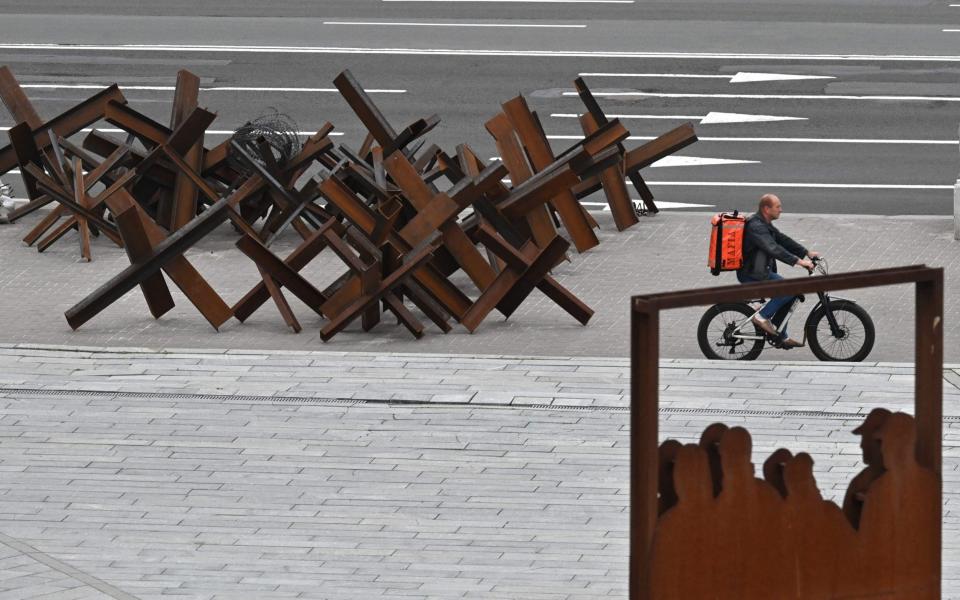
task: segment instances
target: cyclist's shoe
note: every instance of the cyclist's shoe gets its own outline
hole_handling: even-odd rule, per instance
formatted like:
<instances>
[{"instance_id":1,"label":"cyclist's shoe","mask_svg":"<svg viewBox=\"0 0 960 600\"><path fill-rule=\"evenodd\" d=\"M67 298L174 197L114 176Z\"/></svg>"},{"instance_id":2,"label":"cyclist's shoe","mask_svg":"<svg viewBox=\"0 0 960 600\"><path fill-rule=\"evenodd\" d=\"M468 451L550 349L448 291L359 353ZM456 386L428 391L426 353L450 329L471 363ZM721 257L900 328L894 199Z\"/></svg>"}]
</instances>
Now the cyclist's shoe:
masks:
<instances>
[{"instance_id":1,"label":"cyclist's shoe","mask_svg":"<svg viewBox=\"0 0 960 600\"><path fill-rule=\"evenodd\" d=\"M773 336L777 336L778 332L775 326L769 320L764 318L759 315L752 316L752 323L768 334Z\"/></svg>"},{"instance_id":2,"label":"cyclist's shoe","mask_svg":"<svg viewBox=\"0 0 960 600\"><path fill-rule=\"evenodd\" d=\"M782 347L786 349L794 348L803 346L804 344L792 338L786 338L781 341Z\"/></svg>"}]
</instances>

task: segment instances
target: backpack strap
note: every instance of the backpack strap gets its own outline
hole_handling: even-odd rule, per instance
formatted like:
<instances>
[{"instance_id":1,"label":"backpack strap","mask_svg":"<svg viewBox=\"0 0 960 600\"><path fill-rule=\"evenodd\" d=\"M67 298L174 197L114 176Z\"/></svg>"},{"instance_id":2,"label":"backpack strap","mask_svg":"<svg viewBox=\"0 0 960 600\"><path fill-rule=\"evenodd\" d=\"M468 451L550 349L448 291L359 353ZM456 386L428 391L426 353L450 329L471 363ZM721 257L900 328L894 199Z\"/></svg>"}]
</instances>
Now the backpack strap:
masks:
<instances>
[{"instance_id":1,"label":"backpack strap","mask_svg":"<svg viewBox=\"0 0 960 600\"><path fill-rule=\"evenodd\" d=\"M721 262L722 258L722 235L724 219L724 214L720 213L718 220L715 249L715 261L714 266L711 270L711 272L715 277L720 275L722 264Z\"/></svg>"}]
</instances>

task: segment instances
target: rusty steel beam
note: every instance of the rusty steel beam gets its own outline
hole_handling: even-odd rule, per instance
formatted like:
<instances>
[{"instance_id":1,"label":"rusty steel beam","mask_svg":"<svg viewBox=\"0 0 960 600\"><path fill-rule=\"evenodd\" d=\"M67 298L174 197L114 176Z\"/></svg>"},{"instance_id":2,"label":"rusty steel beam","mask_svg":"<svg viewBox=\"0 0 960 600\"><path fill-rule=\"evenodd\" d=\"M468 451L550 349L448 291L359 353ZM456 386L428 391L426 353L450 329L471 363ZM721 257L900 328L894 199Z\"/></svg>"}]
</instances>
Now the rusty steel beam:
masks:
<instances>
[{"instance_id":1,"label":"rusty steel beam","mask_svg":"<svg viewBox=\"0 0 960 600\"><path fill-rule=\"evenodd\" d=\"M183 255L172 258L161 268L207 321L216 330L231 317L232 311L212 287ZM134 206L140 216L140 222L151 248L154 248L166 239L168 232L154 222L125 189L121 188L105 199L106 206L115 214Z\"/></svg>"},{"instance_id":2,"label":"rusty steel beam","mask_svg":"<svg viewBox=\"0 0 960 600\"><path fill-rule=\"evenodd\" d=\"M633 150L628 151L625 157L624 170L627 174L634 173L664 157L674 153L698 140L692 123L686 123Z\"/></svg>"},{"instance_id":3,"label":"rusty steel beam","mask_svg":"<svg viewBox=\"0 0 960 600\"><path fill-rule=\"evenodd\" d=\"M461 228L454 220L464 207L445 194L437 194L421 178L415 168L401 152L395 152L385 159L385 169L404 192L406 197L418 212L418 216L412 220L400 231L400 235L411 245L415 245L435 230L440 231L445 245L457 263L481 291L494 280L495 274L474 245ZM419 231L414 231L419 226Z\"/></svg>"},{"instance_id":4,"label":"rusty steel beam","mask_svg":"<svg viewBox=\"0 0 960 600\"><path fill-rule=\"evenodd\" d=\"M606 124L608 120L604 112L589 89L582 77L577 77L574 81L576 91L581 100L587 108L588 112L598 127Z\"/></svg>"},{"instance_id":5,"label":"rusty steel beam","mask_svg":"<svg viewBox=\"0 0 960 600\"><path fill-rule=\"evenodd\" d=\"M237 248L239 249L252 260L267 274L285 287L302 301L312 310L323 317L321 306L326 302L327 298L295 270L274 254L258 240L248 235L244 235L236 243Z\"/></svg>"},{"instance_id":6,"label":"rusty steel beam","mask_svg":"<svg viewBox=\"0 0 960 600\"><path fill-rule=\"evenodd\" d=\"M559 306L583 325L587 324L594 313L592 309L548 274L535 281L536 287ZM531 266L531 261L528 255L515 248L486 223L482 223L478 228L477 234L482 243L514 270L523 271ZM500 302L497 308L508 317L519 305L519 301Z\"/></svg>"},{"instance_id":7,"label":"rusty steel beam","mask_svg":"<svg viewBox=\"0 0 960 600\"><path fill-rule=\"evenodd\" d=\"M42 119L33 106L10 69L6 66L0 66L0 98L15 122L19 124L24 123L32 130L40 128L43 124Z\"/></svg>"},{"instance_id":8,"label":"rusty steel beam","mask_svg":"<svg viewBox=\"0 0 960 600\"><path fill-rule=\"evenodd\" d=\"M407 278L412 276L414 271L425 265L432 257L433 246L428 244L404 259L403 263L386 277L382 279L373 291L364 294L355 300L321 329L321 339L325 342L344 329L351 322L363 313L366 308L372 303L376 303L387 294L392 292L394 288L402 284Z\"/></svg>"},{"instance_id":9,"label":"rusty steel beam","mask_svg":"<svg viewBox=\"0 0 960 600\"><path fill-rule=\"evenodd\" d=\"M344 70L334 80L334 84L359 119L381 147L386 148L396 140L398 134L392 127L349 70Z\"/></svg>"},{"instance_id":10,"label":"rusty steel beam","mask_svg":"<svg viewBox=\"0 0 960 600\"><path fill-rule=\"evenodd\" d=\"M176 178L172 201L171 220L169 229L174 232L195 217L197 213L198 188L182 168ZM171 128L174 129L189 118L190 114L198 108L200 81L199 77L186 70L178 70L171 119ZM193 171L201 172L204 161L203 134L183 154L183 162Z\"/></svg>"},{"instance_id":11,"label":"rusty steel beam","mask_svg":"<svg viewBox=\"0 0 960 600\"><path fill-rule=\"evenodd\" d=\"M72 329L78 328L105 309L140 283L159 271L169 261L180 256L229 217L230 207L228 198L223 198L198 217L156 246L150 258L142 262L129 266L65 312L65 316Z\"/></svg>"},{"instance_id":12,"label":"rusty steel beam","mask_svg":"<svg viewBox=\"0 0 960 600\"><path fill-rule=\"evenodd\" d=\"M137 207L131 204L116 213L115 217L120 234L124 241L124 246L131 264L135 264L148 260L153 253L153 246L150 242L143 222L143 218ZM139 284L145 300L153 317L157 319L174 307L174 302L162 274L158 271L146 278Z\"/></svg>"},{"instance_id":13,"label":"rusty steel beam","mask_svg":"<svg viewBox=\"0 0 960 600\"><path fill-rule=\"evenodd\" d=\"M839 289L847 290L860 288L915 282L915 278L929 273L929 268L922 265L909 266L834 274L824 276L781 281L760 282L746 287L738 285L713 287L680 291L668 294L635 297L636 301L660 310L707 304L742 301L746 298L790 296Z\"/></svg>"},{"instance_id":14,"label":"rusty steel beam","mask_svg":"<svg viewBox=\"0 0 960 600\"><path fill-rule=\"evenodd\" d=\"M32 130L28 123L22 122L8 130L8 136L15 153L17 164L21 171L21 176L24 182L28 197L32 200L38 199L41 195L37 189L35 178L25 171L27 164L33 164L39 167L42 165L42 155L35 142Z\"/></svg>"},{"instance_id":15,"label":"rusty steel beam","mask_svg":"<svg viewBox=\"0 0 960 600\"><path fill-rule=\"evenodd\" d=\"M520 250L528 254L527 267L522 270L506 268L500 272L494 282L487 288L473 304L461 320L461 324L473 333L490 312L503 302L508 296L525 278L535 280L548 272L564 255L570 243L558 235L549 243L547 247L537 252L538 248L529 242Z\"/></svg>"},{"instance_id":16,"label":"rusty steel beam","mask_svg":"<svg viewBox=\"0 0 960 600\"><path fill-rule=\"evenodd\" d=\"M501 159L506 166L511 176L511 183L514 188L535 176L527 162L525 154L506 115L500 113L485 123L485 128L493 136ZM545 206L541 204L532 208L524 217L532 233L534 242L541 248L545 248L553 238L557 236L557 231Z\"/></svg>"},{"instance_id":17,"label":"rusty steel beam","mask_svg":"<svg viewBox=\"0 0 960 600\"><path fill-rule=\"evenodd\" d=\"M83 148L105 158L125 144L124 142L94 129L85 136L82 144ZM171 190L175 184L175 173L167 164L157 163L144 174L144 178ZM147 154L136 148L131 148L126 158L121 162L121 166L133 168L147 157Z\"/></svg>"},{"instance_id":18,"label":"rusty steel beam","mask_svg":"<svg viewBox=\"0 0 960 600\"><path fill-rule=\"evenodd\" d=\"M625 176L622 170L622 166L619 160L617 165L606 168L598 176L599 182L603 189L615 223L620 232L638 223L638 219L624 180ZM599 124L592 112L581 116L580 123L585 135L590 135L598 130Z\"/></svg>"},{"instance_id":19,"label":"rusty steel beam","mask_svg":"<svg viewBox=\"0 0 960 600\"><path fill-rule=\"evenodd\" d=\"M172 134L173 130L146 116L125 104L117 102L109 102L104 117L106 121L127 132L135 135L145 146L149 150L155 146L165 144Z\"/></svg>"},{"instance_id":20,"label":"rusty steel beam","mask_svg":"<svg viewBox=\"0 0 960 600\"><path fill-rule=\"evenodd\" d=\"M568 165L563 168L550 170L546 175L535 180L531 179L514 187L509 196L498 204L498 208L506 217L514 219L526 214L535 208L543 205L558 194L569 190L579 181L579 177ZM576 208L579 210L579 203Z\"/></svg>"},{"instance_id":21,"label":"rusty steel beam","mask_svg":"<svg viewBox=\"0 0 960 600\"><path fill-rule=\"evenodd\" d=\"M102 231L116 233L116 227L86 205L77 203L72 192L67 190L53 180L43 171L34 165L27 165L27 171L36 179L38 186L59 203L74 214L85 218L96 225Z\"/></svg>"},{"instance_id":22,"label":"rusty steel beam","mask_svg":"<svg viewBox=\"0 0 960 600\"><path fill-rule=\"evenodd\" d=\"M511 123L526 151L534 170L540 172L550 167L557 160L538 119L530 109L522 94L502 104L503 111ZM584 217L580 204L570 191L571 187L580 181L576 179L549 196L549 201L557 212L572 241L579 252L583 252L599 244L599 240L588 222Z\"/></svg>"},{"instance_id":23,"label":"rusty steel beam","mask_svg":"<svg viewBox=\"0 0 960 600\"><path fill-rule=\"evenodd\" d=\"M66 139L104 117L108 102L126 103L126 101L118 86L112 85L47 122L38 128L32 128L35 142L38 148L43 152L50 144L50 132ZM0 149L0 174L4 174L16 165L16 157L12 146L8 145Z\"/></svg>"},{"instance_id":24,"label":"rusty steel beam","mask_svg":"<svg viewBox=\"0 0 960 600\"><path fill-rule=\"evenodd\" d=\"M284 263L292 270L299 272L326 247L326 241L323 235L325 228L337 222L332 219L321 228L315 231L306 239L289 255L284 259ZM232 310L235 317L242 322L249 318L253 313L269 299L270 295L263 282L255 286L236 303Z\"/></svg>"}]
</instances>

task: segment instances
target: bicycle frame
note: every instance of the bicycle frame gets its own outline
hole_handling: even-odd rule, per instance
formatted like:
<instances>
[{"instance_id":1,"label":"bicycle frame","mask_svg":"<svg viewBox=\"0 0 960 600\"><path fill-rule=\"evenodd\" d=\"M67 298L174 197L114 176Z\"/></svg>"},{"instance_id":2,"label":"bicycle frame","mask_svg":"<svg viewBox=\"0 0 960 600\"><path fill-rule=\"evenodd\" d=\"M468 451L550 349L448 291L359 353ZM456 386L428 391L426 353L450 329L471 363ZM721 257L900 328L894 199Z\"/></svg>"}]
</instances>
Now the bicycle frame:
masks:
<instances>
[{"instance_id":1,"label":"bicycle frame","mask_svg":"<svg viewBox=\"0 0 960 600\"><path fill-rule=\"evenodd\" d=\"M748 325L752 325L752 318L758 315L767 304L768 300L759 299L744 303L751 308L758 302L764 303L748 317L738 323L732 334L733 338L745 340L765 340L770 342L770 336L766 334L760 335L753 334L752 327L750 333L743 332L742 328ZM839 326L832 311L828 309L832 299L839 300L855 301L837 297L832 298L825 292L818 293L819 301L811 311L812 315L822 304L828 308L826 315L832 331L836 336ZM781 331L785 329L796 310L798 304L804 300L801 296L795 296L789 308L780 325L777 329ZM805 325L800 345L806 346L807 328Z\"/></svg>"},{"instance_id":2,"label":"bicycle frame","mask_svg":"<svg viewBox=\"0 0 960 600\"><path fill-rule=\"evenodd\" d=\"M731 336L736 339L749 340L753 341L760 340L770 341L770 336L766 334L756 335L753 331L752 319L759 314L766 305L768 301L761 299L744 303L751 308L758 302L762 302L761 306L755 310L753 314L738 323ZM798 295L791 303L788 311L777 330L781 331L786 328L798 305L801 299ZM803 337L800 343L805 346L806 342L806 331L804 327ZM742 332L742 328L749 325L750 333Z\"/></svg>"},{"instance_id":3,"label":"bicycle frame","mask_svg":"<svg viewBox=\"0 0 960 600\"><path fill-rule=\"evenodd\" d=\"M760 302L764 303L751 316L738 323L732 333L733 338L745 340L764 340L775 347L779 347L779 340L775 340L770 334L756 335L752 328L748 334L742 330L749 322L752 326L752 319L759 314L769 301L761 300L748 301L744 304L753 309L753 304ZM811 311L807 321L817 310L821 306L826 307L826 316L833 335L838 336L842 333L833 312L830 308L831 296L825 292L818 292L819 302ZM795 296L787 312L777 328L778 332L785 330L796 309L798 303L804 300L804 296ZM827 274L827 266L822 258L815 261L817 271L823 274ZM804 325L801 346L806 346L808 323ZM844 300L854 303L856 302L836 296L835 300ZM812 270L809 275L814 275Z\"/></svg>"}]
</instances>

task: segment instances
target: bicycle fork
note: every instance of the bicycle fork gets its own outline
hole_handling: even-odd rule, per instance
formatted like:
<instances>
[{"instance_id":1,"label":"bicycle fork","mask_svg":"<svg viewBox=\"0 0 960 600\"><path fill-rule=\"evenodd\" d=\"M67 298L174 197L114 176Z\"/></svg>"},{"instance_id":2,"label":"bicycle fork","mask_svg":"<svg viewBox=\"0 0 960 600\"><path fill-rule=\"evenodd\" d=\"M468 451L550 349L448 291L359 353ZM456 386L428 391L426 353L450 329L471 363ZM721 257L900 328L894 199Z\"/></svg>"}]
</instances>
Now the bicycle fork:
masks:
<instances>
[{"instance_id":1,"label":"bicycle fork","mask_svg":"<svg viewBox=\"0 0 960 600\"><path fill-rule=\"evenodd\" d=\"M830 300L829 295L824 292L817 292L820 302L824 307L826 316L833 336L837 338L842 337L842 331L830 306ZM806 327L803 335L806 337Z\"/></svg>"}]
</instances>

